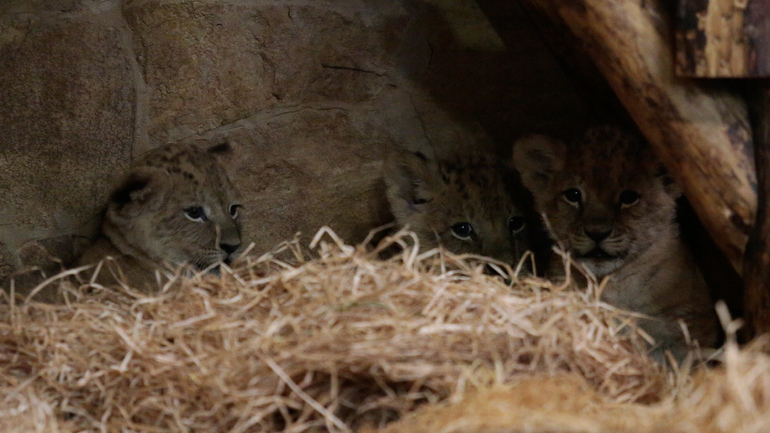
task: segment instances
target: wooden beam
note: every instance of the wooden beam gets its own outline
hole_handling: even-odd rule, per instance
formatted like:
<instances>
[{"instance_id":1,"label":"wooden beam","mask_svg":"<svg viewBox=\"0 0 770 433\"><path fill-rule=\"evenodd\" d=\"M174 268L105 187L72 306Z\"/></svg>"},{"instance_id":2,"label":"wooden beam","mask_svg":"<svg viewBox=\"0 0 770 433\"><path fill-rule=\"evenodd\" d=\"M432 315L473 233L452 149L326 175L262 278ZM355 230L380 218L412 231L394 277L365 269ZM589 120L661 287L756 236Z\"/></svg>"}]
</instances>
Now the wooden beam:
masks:
<instances>
[{"instance_id":1,"label":"wooden beam","mask_svg":"<svg viewBox=\"0 0 770 433\"><path fill-rule=\"evenodd\" d=\"M674 77L674 61L671 47L671 17L661 2L641 0L523 0L544 11L545 15L557 17L566 27L604 76L633 119L650 142L660 159L682 186L686 195L711 236L738 272L742 272L744 251L753 222L756 208L756 181L748 115L745 103L740 96L718 87L717 83L706 86Z\"/></svg>"},{"instance_id":2,"label":"wooden beam","mask_svg":"<svg viewBox=\"0 0 770 433\"><path fill-rule=\"evenodd\" d=\"M744 308L749 328L749 332L755 335L770 332L770 83L764 82L750 84L749 100L751 111L751 117L754 133L754 142L758 187L758 203L756 223L747 247L744 263Z\"/></svg>"},{"instance_id":3,"label":"wooden beam","mask_svg":"<svg viewBox=\"0 0 770 433\"><path fill-rule=\"evenodd\" d=\"M770 0L680 0L676 36L676 71L679 76L700 77L763 77L770 76L770 54L768 34L770 30Z\"/></svg>"}]
</instances>

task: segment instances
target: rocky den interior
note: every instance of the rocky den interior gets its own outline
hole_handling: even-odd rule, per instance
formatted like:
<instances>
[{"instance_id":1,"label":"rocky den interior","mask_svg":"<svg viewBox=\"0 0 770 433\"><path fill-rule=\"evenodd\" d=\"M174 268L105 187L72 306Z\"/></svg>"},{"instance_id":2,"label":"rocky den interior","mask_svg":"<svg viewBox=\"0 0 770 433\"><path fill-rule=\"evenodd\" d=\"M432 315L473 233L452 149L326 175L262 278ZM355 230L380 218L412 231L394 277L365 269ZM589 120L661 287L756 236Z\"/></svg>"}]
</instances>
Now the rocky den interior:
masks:
<instances>
[{"instance_id":1,"label":"rocky den interior","mask_svg":"<svg viewBox=\"0 0 770 433\"><path fill-rule=\"evenodd\" d=\"M0 281L47 260L50 253L70 265L96 233L107 196L133 159L153 148L174 142L208 145L229 142L237 151L229 174L243 195L244 244L255 242L255 252L265 252L299 232L305 244L321 225L328 225L349 243L359 242L374 228L391 221L381 175L382 162L393 150L406 149L437 157L490 152L509 159L513 141L523 133L538 132L568 138L587 125L613 116L625 118L610 89L575 81L569 62L576 60L542 35L542 19L523 3L500 0L359 0L225 1L111 0L7 0L0 3L0 245Z\"/></svg>"},{"instance_id":2,"label":"rocky den interior","mask_svg":"<svg viewBox=\"0 0 770 433\"><path fill-rule=\"evenodd\" d=\"M26 265L34 265L42 246L68 262L96 231L103 205L116 180L134 157L168 142L233 143L240 153L230 175L244 196L244 242L256 242L256 251L266 251L300 231L305 239L322 225L329 225L349 242L361 241L372 228L390 221L379 170L383 160L393 149L419 150L429 156L492 149L507 158L513 138L531 130L561 135L582 127L592 116L520 6L509 1L437 0L373 1L369 0L223 1L12 0L0 3L0 221L0 277Z\"/></svg>"}]
</instances>

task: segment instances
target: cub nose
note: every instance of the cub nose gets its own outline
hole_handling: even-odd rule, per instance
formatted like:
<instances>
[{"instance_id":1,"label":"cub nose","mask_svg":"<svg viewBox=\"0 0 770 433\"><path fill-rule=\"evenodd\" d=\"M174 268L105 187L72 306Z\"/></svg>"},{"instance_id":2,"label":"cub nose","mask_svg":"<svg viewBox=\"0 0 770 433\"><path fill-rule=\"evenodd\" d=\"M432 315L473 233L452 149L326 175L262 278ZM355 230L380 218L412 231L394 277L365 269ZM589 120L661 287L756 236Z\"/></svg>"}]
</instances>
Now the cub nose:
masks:
<instances>
[{"instance_id":1,"label":"cub nose","mask_svg":"<svg viewBox=\"0 0 770 433\"><path fill-rule=\"evenodd\" d=\"M598 243L606 239L610 235L612 231L610 230L608 231L585 231L586 235L591 239L597 243Z\"/></svg>"},{"instance_id":2,"label":"cub nose","mask_svg":"<svg viewBox=\"0 0 770 433\"><path fill-rule=\"evenodd\" d=\"M220 243L220 249L227 253L228 255L233 253L239 248L240 244L232 244Z\"/></svg>"}]
</instances>

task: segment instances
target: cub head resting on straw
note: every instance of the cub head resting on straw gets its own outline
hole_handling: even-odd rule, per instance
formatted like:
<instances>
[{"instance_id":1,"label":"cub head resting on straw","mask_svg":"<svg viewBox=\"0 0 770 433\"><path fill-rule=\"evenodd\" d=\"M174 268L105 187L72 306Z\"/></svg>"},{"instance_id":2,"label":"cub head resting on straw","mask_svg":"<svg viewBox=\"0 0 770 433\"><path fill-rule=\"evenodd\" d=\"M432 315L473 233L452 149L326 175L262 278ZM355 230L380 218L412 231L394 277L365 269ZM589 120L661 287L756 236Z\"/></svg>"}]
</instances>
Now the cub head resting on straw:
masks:
<instances>
[{"instance_id":1,"label":"cub head resting on straw","mask_svg":"<svg viewBox=\"0 0 770 433\"><path fill-rule=\"evenodd\" d=\"M172 144L153 150L135 162L109 200L101 230L103 235L80 259L81 264L95 263L108 256L115 257L120 268L132 283L145 280L154 281L154 270L161 264L179 265L188 264L199 270L212 269L220 262L229 263L236 255L241 245L241 227L238 218L240 199L217 156L233 151L229 144L218 145L206 150L190 145ZM100 274L115 272L103 269Z\"/></svg>"},{"instance_id":2,"label":"cub head resting on straw","mask_svg":"<svg viewBox=\"0 0 770 433\"><path fill-rule=\"evenodd\" d=\"M521 185L516 172L495 159L484 157L469 157L465 160L439 161L430 160L418 153L399 152L392 154L384 166L384 175L390 207L398 226L408 226L417 233L422 249L432 248L440 244L454 253L468 253L488 256L509 264L515 265L530 246L531 223L533 219L531 196Z\"/></svg>"},{"instance_id":3,"label":"cub head resting on straw","mask_svg":"<svg viewBox=\"0 0 770 433\"><path fill-rule=\"evenodd\" d=\"M614 127L604 126L590 129L582 139L568 144L542 135L526 136L514 144L513 162L520 172L524 185L532 191L537 209L547 220L551 236L569 252L575 260L600 279L609 276L609 284L602 293L602 299L618 307L652 316L652 320L641 320L639 325L659 343L659 356L668 348L677 358L686 354L687 346L679 320L688 325L690 335L703 346L714 345L716 337L716 319L707 286L692 257L679 238L675 221L676 199L682 193L657 160L648 145L641 138Z\"/></svg>"}]
</instances>

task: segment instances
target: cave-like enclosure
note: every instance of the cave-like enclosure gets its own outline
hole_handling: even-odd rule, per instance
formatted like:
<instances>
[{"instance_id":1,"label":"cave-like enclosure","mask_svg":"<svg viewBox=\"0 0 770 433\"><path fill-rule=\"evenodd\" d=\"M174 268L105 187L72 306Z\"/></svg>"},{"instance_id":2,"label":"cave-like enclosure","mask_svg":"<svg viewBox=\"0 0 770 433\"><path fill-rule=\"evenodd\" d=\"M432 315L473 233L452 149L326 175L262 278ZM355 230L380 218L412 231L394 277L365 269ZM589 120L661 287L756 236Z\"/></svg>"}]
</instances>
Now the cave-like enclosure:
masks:
<instances>
[{"instance_id":1,"label":"cave-like enclosure","mask_svg":"<svg viewBox=\"0 0 770 433\"><path fill-rule=\"evenodd\" d=\"M262 253L299 232L305 245L319 226L328 225L349 243L360 242L371 229L390 221L380 173L382 161L392 150L409 149L433 156L489 151L510 159L512 141L526 132L541 132L569 139L590 124L609 122L638 127L686 191L682 233L693 245L719 295L738 313L745 309L751 332L762 333L770 328L768 277L770 266L767 216L768 119L768 26L767 1L515 1L491 0L315 1L9 0L0 5L0 280L37 261L41 245L67 262L76 258L82 243L96 232L101 209L117 177L138 154L172 141L208 145L230 141L240 153L232 176L244 195L245 240Z\"/></svg>"}]
</instances>

